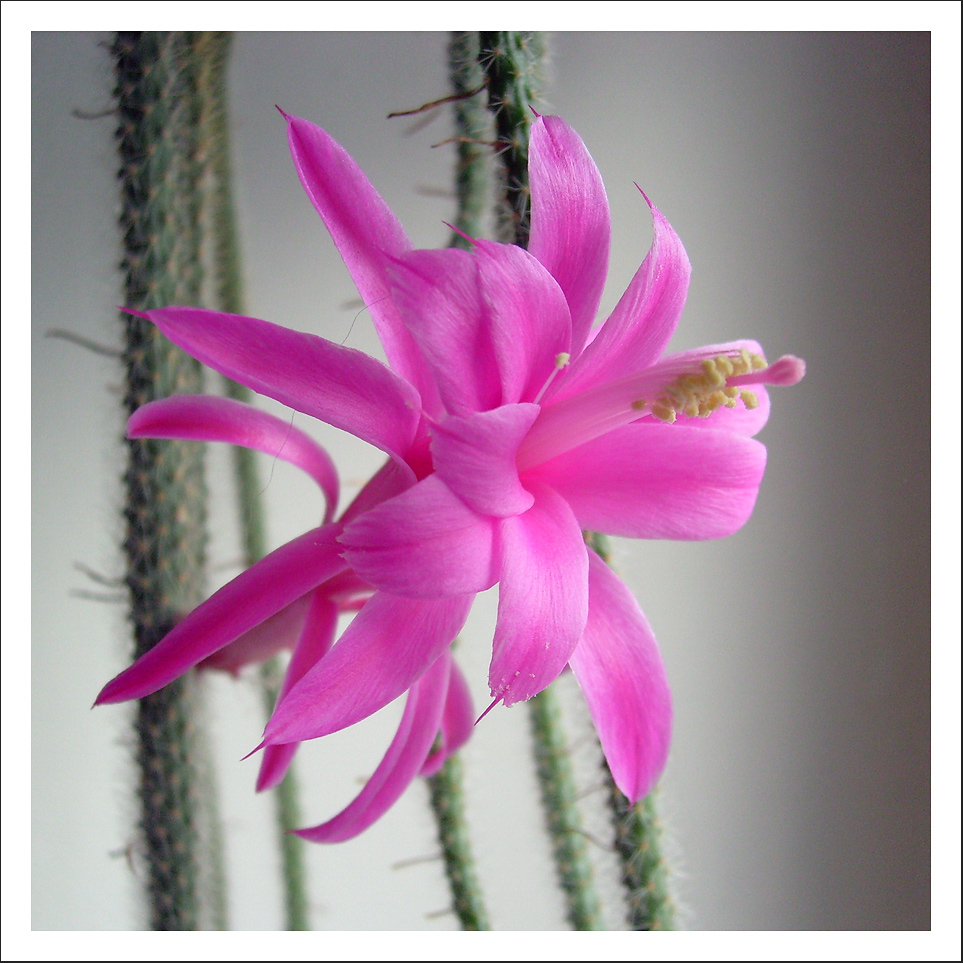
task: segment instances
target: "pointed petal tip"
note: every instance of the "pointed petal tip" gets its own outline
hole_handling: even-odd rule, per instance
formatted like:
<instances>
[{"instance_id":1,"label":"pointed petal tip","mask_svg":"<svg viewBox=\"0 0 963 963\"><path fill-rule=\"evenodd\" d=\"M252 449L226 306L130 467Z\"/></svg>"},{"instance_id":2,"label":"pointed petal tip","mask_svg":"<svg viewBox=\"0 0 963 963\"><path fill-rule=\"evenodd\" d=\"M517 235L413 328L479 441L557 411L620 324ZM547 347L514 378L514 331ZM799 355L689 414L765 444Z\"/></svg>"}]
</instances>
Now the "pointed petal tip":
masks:
<instances>
[{"instance_id":1,"label":"pointed petal tip","mask_svg":"<svg viewBox=\"0 0 963 963\"><path fill-rule=\"evenodd\" d=\"M132 698L125 683L126 670L105 685L94 701L92 708L103 705L120 703Z\"/></svg>"},{"instance_id":2,"label":"pointed petal tip","mask_svg":"<svg viewBox=\"0 0 963 963\"><path fill-rule=\"evenodd\" d=\"M242 757L240 761L243 761L249 758L257 752L267 747L268 743L266 739L263 739L257 746L248 753Z\"/></svg>"},{"instance_id":3,"label":"pointed petal tip","mask_svg":"<svg viewBox=\"0 0 963 963\"><path fill-rule=\"evenodd\" d=\"M477 244L476 239L449 222L443 221L444 224L453 232L457 234L474 246ZM401 259L392 257L391 260L404 266L404 263Z\"/></svg>"},{"instance_id":4,"label":"pointed petal tip","mask_svg":"<svg viewBox=\"0 0 963 963\"><path fill-rule=\"evenodd\" d=\"M641 194L652 212L656 214L657 209L652 201L646 193L637 182L633 182L634 184Z\"/></svg>"},{"instance_id":5,"label":"pointed petal tip","mask_svg":"<svg viewBox=\"0 0 963 963\"><path fill-rule=\"evenodd\" d=\"M477 726L492 710L502 699L503 695L496 694L494 690L492 690L493 700L489 706L482 712L474 722L473 725Z\"/></svg>"}]
</instances>

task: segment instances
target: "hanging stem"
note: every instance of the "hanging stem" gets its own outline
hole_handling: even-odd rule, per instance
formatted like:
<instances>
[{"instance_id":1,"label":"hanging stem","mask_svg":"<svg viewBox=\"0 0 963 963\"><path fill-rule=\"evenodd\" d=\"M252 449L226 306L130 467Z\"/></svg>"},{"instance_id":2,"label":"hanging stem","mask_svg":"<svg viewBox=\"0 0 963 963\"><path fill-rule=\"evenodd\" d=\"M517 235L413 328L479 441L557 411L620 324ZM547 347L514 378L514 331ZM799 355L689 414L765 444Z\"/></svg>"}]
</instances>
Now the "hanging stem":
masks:
<instances>
[{"instance_id":1,"label":"hanging stem","mask_svg":"<svg viewBox=\"0 0 963 963\"><path fill-rule=\"evenodd\" d=\"M199 35L197 41L201 67L199 78L201 113L200 119L201 143L206 179L204 192L212 242L213 284L212 300L217 309L231 313L243 313L243 287L240 267L241 259L232 200L226 77L231 39L227 32L207 32ZM288 832L301 824L296 776L292 768L274 792L276 818L282 861L286 930L308 930L309 926L304 841ZM236 445L232 451L245 565L252 566L267 553L266 529L261 494L263 489L254 451ZM275 707L281 683L281 668L277 659L271 659L261 667L262 699L268 718ZM253 395L248 388L224 377L225 395L248 403Z\"/></svg>"},{"instance_id":2,"label":"hanging stem","mask_svg":"<svg viewBox=\"0 0 963 963\"><path fill-rule=\"evenodd\" d=\"M662 827L657 814L656 789L642 800L633 805L616 786L608 765L604 763L607 798L615 834L614 847L621 865L621 880L624 888L628 923L632 930L675 929L675 906L670 889L670 874L662 849ZM599 533L586 533L586 543L611 567L611 553L607 537Z\"/></svg>"},{"instance_id":3,"label":"hanging stem","mask_svg":"<svg viewBox=\"0 0 963 963\"><path fill-rule=\"evenodd\" d=\"M445 869L452 897L452 907L458 918L462 929L476 931L490 929L488 919L475 869L465 812L462 763L459 754L448 758L438 773L428 779L431 804L438 827L439 841L442 847Z\"/></svg>"},{"instance_id":4,"label":"hanging stem","mask_svg":"<svg viewBox=\"0 0 963 963\"><path fill-rule=\"evenodd\" d=\"M536 32L494 31L479 33L480 61L488 81L488 106L494 118L497 142L499 146L498 163L501 179L497 211L499 240L527 247L530 224L530 197L528 175L528 148L530 127L534 117L531 108L538 99L546 53L543 34Z\"/></svg>"},{"instance_id":5,"label":"hanging stem","mask_svg":"<svg viewBox=\"0 0 963 963\"><path fill-rule=\"evenodd\" d=\"M668 866L662 851L662 828L656 810L656 789L633 806L617 787L606 764L604 768L613 825L615 830L615 849L619 858L627 911L627 919L630 929L639 931L658 930L670 930L675 928L675 906L670 890L670 876Z\"/></svg>"},{"instance_id":6,"label":"hanging stem","mask_svg":"<svg viewBox=\"0 0 963 963\"><path fill-rule=\"evenodd\" d=\"M530 719L542 805L551 841L557 876L565 898L566 917L573 930L597 930L602 928L599 907L577 800L577 792L569 748L565 739L556 690L551 685L529 701Z\"/></svg>"},{"instance_id":7,"label":"hanging stem","mask_svg":"<svg viewBox=\"0 0 963 963\"><path fill-rule=\"evenodd\" d=\"M456 134L459 139L456 168L456 189L458 204L454 226L474 237L480 233L482 215L486 205L488 181L486 151L470 141L482 140L488 120L481 96L462 97L469 91L478 91L484 79L478 60L478 38L474 33L453 33L449 46L449 69L452 86L459 99L454 101ZM439 771L427 780L454 911L463 930L486 930L490 928L472 853L467 823L461 760L457 754L448 758ZM467 246L465 239L454 232L450 246Z\"/></svg>"},{"instance_id":8,"label":"hanging stem","mask_svg":"<svg viewBox=\"0 0 963 963\"><path fill-rule=\"evenodd\" d=\"M478 32L453 32L449 45L449 73L454 94L460 98L454 102L457 155L455 179L457 210L454 225L458 230L471 237L480 237L482 230L482 221L489 202L489 163L490 149L485 142L489 139L491 119L485 105L485 92L486 76L479 62L480 41ZM456 231L452 236L450 246L469 249L470 243Z\"/></svg>"},{"instance_id":9,"label":"hanging stem","mask_svg":"<svg viewBox=\"0 0 963 963\"><path fill-rule=\"evenodd\" d=\"M497 165L500 175L496 210L499 240L527 248L530 220L530 196L528 174L529 131L534 115L531 109L538 98L545 55L544 37L538 32L499 32L478 33L478 56L487 84L489 110L493 118L498 146ZM595 891L577 799L575 780L556 696L549 688L528 702L542 806L551 840L556 872L566 903L566 916L572 928L582 931L600 928L598 900Z\"/></svg>"},{"instance_id":10,"label":"hanging stem","mask_svg":"<svg viewBox=\"0 0 963 963\"><path fill-rule=\"evenodd\" d=\"M197 176L195 66L191 35L180 33L118 33L111 48L115 63L122 212L121 218L126 305L143 311L170 303L194 303L201 292L200 234L195 184ZM151 649L202 597L205 548L205 490L201 447L177 441L128 441L127 495L125 548L136 658ZM146 865L151 927L160 930L192 930L201 926L199 839L201 823L214 802L199 786L196 754L198 697L195 679L187 677L138 702L136 722L141 828ZM129 414L148 401L175 393L201 390L201 366L163 338L150 322L124 314L126 341L123 353L127 374L124 404ZM214 886L224 875L215 871L211 879ZM223 893L215 896L214 905L223 905Z\"/></svg>"}]
</instances>

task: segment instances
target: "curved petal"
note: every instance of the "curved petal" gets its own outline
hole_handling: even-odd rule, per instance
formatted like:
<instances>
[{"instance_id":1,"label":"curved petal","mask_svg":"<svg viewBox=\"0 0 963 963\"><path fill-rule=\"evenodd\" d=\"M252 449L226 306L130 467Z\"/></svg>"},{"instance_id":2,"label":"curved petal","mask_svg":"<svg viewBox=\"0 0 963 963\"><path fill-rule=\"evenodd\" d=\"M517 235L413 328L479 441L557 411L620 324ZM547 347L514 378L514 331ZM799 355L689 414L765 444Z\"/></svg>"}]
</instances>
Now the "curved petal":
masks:
<instances>
[{"instance_id":1,"label":"curved petal","mask_svg":"<svg viewBox=\"0 0 963 963\"><path fill-rule=\"evenodd\" d=\"M531 192L531 227L528 251L552 273L565 295L572 317L572 349L574 355L581 350L596 314L607 274L610 237L609 207L599 171L578 135L560 117L542 116L537 118L531 129L529 152L529 172Z\"/></svg>"},{"instance_id":2,"label":"curved petal","mask_svg":"<svg viewBox=\"0 0 963 963\"><path fill-rule=\"evenodd\" d=\"M421 402L417 392L382 363L364 353L306 333L298 332L258 319L187 307L168 307L139 315L153 321L170 340L206 365L249 388L361 438L392 455L403 456L414 438L421 415Z\"/></svg>"},{"instance_id":3,"label":"curved petal","mask_svg":"<svg viewBox=\"0 0 963 963\"><path fill-rule=\"evenodd\" d=\"M431 601L400 598L378 591L364 606L329 653L309 670L280 701L266 728L263 745L301 741L326 735L358 722L394 700L414 683L452 642L465 621L473 599L471 595Z\"/></svg>"},{"instance_id":4,"label":"curved petal","mask_svg":"<svg viewBox=\"0 0 963 963\"><path fill-rule=\"evenodd\" d=\"M387 273L389 258L399 256L411 249L411 243L398 220L350 155L321 128L303 119L285 114L292 157L302 185L322 219L346 265L373 320L391 366L417 389L429 411L436 412L436 391L417 347L398 314Z\"/></svg>"},{"instance_id":5,"label":"curved petal","mask_svg":"<svg viewBox=\"0 0 963 963\"><path fill-rule=\"evenodd\" d=\"M292 424L251 406L232 399L207 395L177 395L144 404L129 418L127 429L128 438L172 438L224 442L260 451L288 462L303 470L315 480L326 496L325 522L330 521L337 504L339 488L337 472L327 452L311 438Z\"/></svg>"},{"instance_id":6,"label":"curved petal","mask_svg":"<svg viewBox=\"0 0 963 963\"><path fill-rule=\"evenodd\" d=\"M349 566L364 580L385 591L413 598L438 598L482 591L494 585L496 574L493 558L494 520L476 513L451 491L437 475L431 475L414 487L360 515L346 526L341 540Z\"/></svg>"},{"instance_id":7,"label":"curved petal","mask_svg":"<svg viewBox=\"0 0 963 963\"><path fill-rule=\"evenodd\" d=\"M524 488L519 480L516 459L518 447L539 414L539 406L532 404L517 404L462 417L452 416L432 429L432 451L438 477L473 510L481 514L503 517L520 514L532 506L533 498Z\"/></svg>"},{"instance_id":8,"label":"curved petal","mask_svg":"<svg viewBox=\"0 0 963 963\"><path fill-rule=\"evenodd\" d=\"M475 716L473 704L467 682L454 659L452 659L449 683L441 724L440 745L426 760L420 771L420 775L428 777L435 774L447 759L465 744L472 734Z\"/></svg>"},{"instance_id":9,"label":"curved petal","mask_svg":"<svg viewBox=\"0 0 963 963\"><path fill-rule=\"evenodd\" d=\"M654 235L649 252L614 310L579 358L557 380L546 394L546 400L559 400L589 386L614 379L650 366L660 358L676 328L686 300L691 271L689 260L681 241L664 216L649 202L653 217Z\"/></svg>"},{"instance_id":10,"label":"curved petal","mask_svg":"<svg viewBox=\"0 0 963 963\"><path fill-rule=\"evenodd\" d=\"M450 656L446 651L411 688L397 732L383 759L358 796L337 816L319 826L295 831L297 835L309 841L331 843L351 839L369 827L393 805L418 773L438 733L449 679Z\"/></svg>"},{"instance_id":11,"label":"curved petal","mask_svg":"<svg viewBox=\"0 0 963 963\"><path fill-rule=\"evenodd\" d=\"M256 791L260 792L273 788L283 781L294 759L301 744L300 742L292 742L283 744L267 746L263 749L259 771L256 783Z\"/></svg>"},{"instance_id":12,"label":"curved petal","mask_svg":"<svg viewBox=\"0 0 963 963\"><path fill-rule=\"evenodd\" d=\"M707 417L689 417L681 413L676 420L679 425L713 431L721 430L751 437L755 436L767 424L771 408L770 397L764 384L749 384L742 387L755 395L757 406L749 410L741 401L734 408L721 407ZM649 417L644 420L654 423L656 419Z\"/></svg>"},{"instance_id":13,"label":"curved petal","mask_svg":"<svg viewBox=\"0 0 963 963\"><path fill-rule=\"evenodd\" d=\"M498 610L489 680L493 697L502 700L508 706L531 697L551 683L564 668L584 629L588 606L587 553L577 521L565 501L548 487L541 485L531 488L536 500L528 513L501 521L501 566Z\"/></svg>"},{"instance_id":14,"label":"curved petal","mask_svg":"<svg viewBox=\"0 0 963 963\"><path fill-rule=\"evenodd\" d=\"M480 286L490 315L491 334L501 385L501 405L534 401L557 369L561 357L567 358L572 350L572 317L562 289L546 268L533 256L519 247L486 241L475 241Z\"/></svg>"},{"instance_id":15,"label":"curved petal","mask_svg":"<svg viewBox=\"0 0 963 963\"><path fill-rule=\"evenodd\" d=\"M312 592L300 635L286 670L278 696L278 703L295 683L328 652L333 643L337 626L338 610L327 594L325 585ZM265 747L256 787L259 792L273 787L283 779L300 743L295 742L286 744Z\"/></svg>"},{"instance_id":16,"label":"curved petal","mask_svg":"<svg viewBox=\"0 0 963 963\"><path fill-rule=\"evenodd\" d=\"M691 540L723 537L737 531L750 517L765 468L766 451L761 442L727 431L707 431L681 424L633 423L602 436L534 469L531 474L557 490L569 503L582 528L628 537Z\"/></svg>"},{"instance_id":17,"label":"curved petal","mask_svg":"<svg viewBox=\"0 0 963 963\"><path fill-rule=\"evenodd\" d=\"M476 258L467 251L452 248L445 250L421 250L412 252L397 260L391 268L395 299L403 319L431 368L442 401L449 412L460 413L490 409L500 404L501 392L497 365L492 345L489 312L480 291Z\"/></svg>"},{"instance_id":18,"label":"curved petal","mask_svg":"<svg viewBox=\"0 0 963 963\"><path fill-rule=\"evenodd\" d=\"M669 749L672 719L671 697L665 671L654 635L644 615L628 589L594 552L589 552L589 613L584 634L570 660L571 667L584 694L604 752L617 787L634 803L651 790L664 769Z\"/></svg>"},{"instance_id":19,"label":"curved petal","mask_svg":"<svg viewBox=\"0 0 963 963\"><path fill-rule=\"evenodd\" d=\"M415 475L407 465L390 457L364 486L342 514L341 520L344 524L374 507L410 488L415 482Z\"/></svg>"},{"instance_id":20,"label":"curved petal","mask_svg":"<svg viewBox=\"0 0 963 963\"><path fill-rule=\"evenodd\" d=\"M293 649L301 633L311 600L310 592L244 633L235 640L199 663L198 668L225 671L235 675L246 665L263 662L286 649Z\"/></svg>"},{"instance_id":21,"label":"curved petal","mask_svg":"<svg viewBox=\"0 0 963 963\"><path fill-rule=\"evenodd\" d=\"M187 616L156 645L104 687L94 704L112 703L142 697L156 691L200 662L278 612L345 567L336 539L339 525L326 525L310 531L279 548L224 586Z\"/></svg>"}]
</instances>

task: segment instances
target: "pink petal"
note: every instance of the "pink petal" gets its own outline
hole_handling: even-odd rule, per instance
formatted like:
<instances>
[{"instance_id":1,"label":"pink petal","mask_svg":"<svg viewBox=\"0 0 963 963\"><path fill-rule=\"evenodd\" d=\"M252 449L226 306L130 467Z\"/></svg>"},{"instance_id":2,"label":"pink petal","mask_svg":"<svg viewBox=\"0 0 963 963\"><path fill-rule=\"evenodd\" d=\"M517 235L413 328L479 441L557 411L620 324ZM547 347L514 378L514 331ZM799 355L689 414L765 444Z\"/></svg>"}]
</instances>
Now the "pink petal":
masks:
<instances>
[{"instance_id":1,"label":"pink petal","mask_svg":"<svg viewBox=\"0 0 963 963\"><path fill-rule=\"evenodd\" d=\"M407 690L452 642L466 619L473 595L430 601L400 598L378 591L364 606L329 653L308 671L281 700L265 730L264 745L294 742L319 737L352 725L377 711Z\"/></svg>"},{"instance_id":2,"label":"pink petal","mask_svg":"<svg viewBox=\"0 0 963 963\"><path fill-rule=\"evenodd\" d=\"M584 343L596 314L607 274L610 237L609 207L599 171L578 135L558 117L542 116L533 124L530 137L529 169L532 211L529 250L552 274L565 294L572 317L572 353L576 355Z\"/></svg>"},{"instance_id":3,"label":"pink petal","mask_svg":"<svg viewBox=\"0 0 963 963\"><path fill-rule=\"evenodd\" d=\"M650 366L660 358L676 328L686 300L691 270L688 258L681 241L662 214L650 204L653 218L654 236L649 252L613 312L581 355L557 381L546 395L546 400L559 400L589 386L614 379Z\"/></svg>"},{"instance_id":4,"label":"pink petal","mask_svg":"<svg viewBox=\"0 0 963 963\"><path fill-rule=\"evenodd\" d=\"M345 524L357 516L410 488L415 482L414 475L409 466L390 457L368 482L362 488L358 494L341 516L341 521Z\"/></svg>"},{"instance_id":5,"label":"pink petal","mask_svg":"<svg viewBox=\"0 0 963 963\"><path fill-rule=\"evenodd\" d=\"M433 251L415 251L399 259L391 269L395 299L402 317L430 366L442 400L448 411L458 413L490 409L499 404L501 397L499 375L491 341L491 321L479 284L476 258L468 252L456 249Z\"/></svg>"},{"instance_id":6,"label":"pink petal","mask_svg":"<svg viewBox=\"0 0 963 963\"><path fill-rule=\"evenodd\" d=\"M332 819L316 827L296 831L297 835L314 842L338 842L353 838L370 826L394 804L418 773L438 733L449 679L450 656L446 651L411 688L398 730L385 756L358 796L340 813Z\"/></svg>"},{"instance_id":7,"label":"pink petal","mask_svg":"<svg viewBox=\"0 0 963 963\"><path fill-rule=\"evenodd\" d=\"M434 775L448 758L464 745L472 734L475 716L473 704L467 682L454 659L452 659L450 678L441 725L441 745L427 758L419 774L428 777Z\"/></svg>"},{"instance_id":8,"label":"pink petal","mask_svg":"<svg viewBox=\"0 0 963 963\"><path fill-rule=\"evenodd\" d=\"M96 704L113 703L141 697L154 692L292 603L345 567L336 539L340 526L326 525L308 532L276 550L224 586L187 616L156 645L106 686L96 700Z\"/></svg>"},{"instance_id":9,"label":"pink petal","mask_svg":"<svg viewBox=\"0 0 963 963\"><path fill-rule=\"evenodd\" d=\"M414 487L360 515L346 526L341 539L348 564L362 579L385 591L414 598L434 598L480 592L492 586L497 578L493 557L494 520L476 513L451 491L437 475L431 475Z\"/></svg>"},{"instance_id":10,"label":"pink petal","mask_svg":"<svg viewBox=\"0 0 963 963\"><path fill-rule=\"evenodd\" d=\"M344 148L319 127L301 118L285 115L293 161L306 192L320 215L343 259L373 320L391 366L416 387L428 410L437 412L436 391L417 347L401 320L394 302L387 273L388 260L411 249L411 244L404 230L388 206Z\"/></svg>"},{"instance_id":11,"label":"pink petal","mask_svg":"<svg viewBox=\"0 0 963 963\"><path fill-rule=\"evenodd\" d=\"M721 430L751 437L757 434L768 421L771 405L770 396L764 384L750 384L742 387L755 395L757 406L751 409L746 408L741 402L734 408L722 407L705 418L697 417L691 418L681 413L676 420L679 425L713 431Z\"/></svg>"},{"instance_id":12,"label":"pink petal","mask_svg":"<svg viewBox=\"0 0 963 963\"><path fill-rule=\"evenodd\" d=\"M362 352L257 319L194 308L170 307L142 314L157 325L168 338L204 364L264 395L351 433L393 455L404 455L413 440L420 419L421 403L416 391L379 361Z\"/></svg>"},{"instance_id":13,"label":"pink petal","mask_svg":"<svg viewBox=\"0 0 963 963\"><path fill-rule=\"evenodd\" d=\"M731 534L744 524L752 512L765 467L766 447L751 438L724 431L708 431L681 424L633 423L604 435L532 470L531 475L554 488L567 500L582 528L628 537L690 540L716 538Z\"/></svg>"},{"instance_id":14,"label":"pink petal","mask_svg":"<svg viewBox=\"0 0 963 963\"><path fill-rule=\"evenodd\" d=\"M565 666L584 629L588 606L587 553L577 521L565 501L547 486L532 487L536 502L526 514L501 520L501 567L498 610L489 680L493 696L508 706L533 696L552 682Z\"/></svg>"},{"instance_id":15,"label":"pink petal","mask_svg":"<svg viewBox=\"0 0 963 963\"><path fill-rule=\"evenodd\" d=\"M263 662L284 650L293 649L301 633L312 595L308 593L246 632L199 663L199 668L222 670L236 675L245 665Z\"/></svg>"},{"instance_id":16,"label":"pink petal","mask_svg":"<svg viewBox=\"0 0 963 963\"><path fill-rule=\"evenodd\" d=\"M336 631L338 614L337 606L327 597L326 587L322 586L313 592L300 635L286 670L279 693L278 703L295 683L327 653L333 643ZM256 787L259 792L273 787L283 779L300 743L293 743L265 747Z\"/></svg>"},{"instance_id":17,"label":"pink petal","mask_svg":"<svg viewBox=\"0 0 963 963\"><path fill-rule=\"evenodd\" d=\"M501 517L520 514L532 506L533 498L523 487L519 479L515 459L519 445L538 415L539 407L533 404L517 404L462 417L451 416L432 430L432 451L439 478L473 510L482 514Z\"/></svg>"},{"instance_id":18,"label":"pink petal","mask_svg":"<svg viewBox=\"0 0 963 963\"><path fill-rule=\"evenodd\" d=\"M669 749L672 718L671 698L665 671L654 635L640 608L626 587L594 552L589 552L589 612L584 634L570 660L572 669L583 691L603 749L617 786L634 803L651 790L664 769Z\"/></svg>"},{"instance_id":19,"label":"pink petal","mask_svg":"<svg viewBox=\"0 0 963 963\"><path fill-rule=\"evenodd\" d=\"M310 437L290 423L253 407L231 399L205 395L177 395L148 403L137 410L128 421L128 438L174 438L224 442L257 450L295 465L313 478L325 494L327 503L324 521L329 522L337 505L339 487L337 472L327 452Z\"/></svg>"},{"instance_id":20,"label":"pink petal","mask_svg":"<svg viewBox=\"0 0 963 963\"><path fill-rule=\"evenodd\" d=\"M283 781L294 759L301 744L300 742L292 742L283 744L267 746L263 749L259 771L256 783L256 792L265 791L275 787Z\"/></svg>"},{"instance_id":21,"label":"pink petal","mask_svg":"<svg viewBox=\"0 0 963 963\"><path fill-rule=\"evenodd\" d=\"M565 295L557 282L537 259L519 247L477 240L476 249L480 283L491 320L491 335L502 385L501 404L534 401L555 371L561 357L572 351L572 319Z\"/></svg>"}]
</instances>

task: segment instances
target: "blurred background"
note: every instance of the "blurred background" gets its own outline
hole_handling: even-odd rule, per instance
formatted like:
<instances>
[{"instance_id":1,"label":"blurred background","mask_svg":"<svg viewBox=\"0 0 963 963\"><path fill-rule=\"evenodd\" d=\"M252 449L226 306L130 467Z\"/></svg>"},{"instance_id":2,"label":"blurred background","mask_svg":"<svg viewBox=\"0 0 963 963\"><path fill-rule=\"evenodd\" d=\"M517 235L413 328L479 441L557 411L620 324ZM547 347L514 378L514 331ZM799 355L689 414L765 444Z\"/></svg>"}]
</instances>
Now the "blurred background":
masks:
<instances>
[{"instance_id":1,"label":"blurred background","mask_svg":"<svg viewBox=\"0 0 963 963\"><path fill-rule=\"evenodd\" d=\"M799 387L773 393L768 469L754 516L737 536L713 543L618 542L615 560L658 634L673 686L677 729L660 796L683 925L691 929L924 929L930 926L929 584L930 576L929 35L900 33L560 33L552 35L543 109L559 113L579 132L602 171L613 214L612 262L602 313L612 308L646 252L652 229L636 181L676 227L693 263L692 287L673 350L742 337L758 338L771 358L790 351L807 359L808 375ZM111 348L119 346L118 195L111 106L112 75L105 33L32 34L32 927L39 930L125 930L144 926L136 868L126 858L134 820L128 707L88 708L102 685L128 663L129 643L120 591L92 581L80 565L109 580L122 576L120 363L47 334L62 328ZM249 313L372 352L380 350L349 277L294 173L276 104L322 125L349 150L421 247L447 243L453 156L449 108L412 120L385 116L446 95L446 33L239 33L230 72L235 179ZM493 926L509 930L565 928L536 801L524 705L490 712L465 750L473 839ZM309 847L313 924L317 929L454 929L424 787L419 783L371 830L348 844ZM231 920L234 929L275 930L282 920L270 799L253 794L258 760L238 761L259 741L263 720L254 680L209 678L209 714L226 828ZM342 809L380 759L401 713L396 704L362 725L306 747L298 760L305 820L315 825ZM273 547L317 524L322 507L313 486L287 465L262 466ZM211 588L235 575L240 554L226 451L211 449ZM479 707L486 706L493 599L484 598L465 633L460 657ZM366 447L297 413L295 423L331 447L345 480L344 502L380 462ZM589 807L601 797L577 689L568 685L573 744L590 758L579 774ZM592 845L613 928L620 925L616 889L603 847ZM604 817L595 815L588 829L604 841Z\"/></svg>"}]
</instances>

